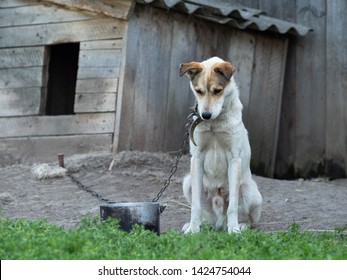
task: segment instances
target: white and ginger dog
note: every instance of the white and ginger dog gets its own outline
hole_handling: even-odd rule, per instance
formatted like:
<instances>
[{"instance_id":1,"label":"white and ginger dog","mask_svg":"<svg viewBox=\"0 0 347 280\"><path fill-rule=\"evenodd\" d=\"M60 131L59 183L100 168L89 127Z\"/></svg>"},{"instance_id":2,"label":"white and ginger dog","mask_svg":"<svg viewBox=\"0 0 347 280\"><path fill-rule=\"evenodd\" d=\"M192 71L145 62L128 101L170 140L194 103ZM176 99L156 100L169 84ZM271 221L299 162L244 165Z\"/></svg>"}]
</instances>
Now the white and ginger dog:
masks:
<instances>
[{"instance_id":1,"label":"white and ginger dog","mask_svg":"<svg viewBox=\"0 0 347 280\"><path fill-rule=\"evenodd\" d=\"M250 167L250 161L251 153L247 130L244 126L242 119L242 105L239 98L239 92L233 76L234 68L232 64L217 57L213 57L200 63L196 62L184 63L180 65L180 76L186 74L190 79L190 86L195 96L197 104L195 121L192 126L190 138L191 167L190 172L183 180L183 194L191 205L191 215L190 222L184 225L182 232L187 233L194 233L199 232L201 224L205 223L216 226L218 230L226 227L229 233L239 232L248 226L259 221L261 213L262 197L255 182L252 178Z\"/></svg>"}]
</instances>

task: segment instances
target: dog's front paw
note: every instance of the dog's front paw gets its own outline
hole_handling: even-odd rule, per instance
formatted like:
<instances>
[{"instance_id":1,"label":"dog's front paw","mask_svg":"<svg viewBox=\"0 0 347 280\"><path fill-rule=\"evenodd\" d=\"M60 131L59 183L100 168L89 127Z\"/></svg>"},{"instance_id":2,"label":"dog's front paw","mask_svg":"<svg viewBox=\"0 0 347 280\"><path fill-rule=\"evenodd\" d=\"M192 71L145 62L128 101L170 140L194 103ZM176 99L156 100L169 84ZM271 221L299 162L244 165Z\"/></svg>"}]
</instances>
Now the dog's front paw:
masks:
<instances>
[{"instance_id":1,"label":"dog's front paw","mask_svg":"<svg viewBox=\"0 0 347 280\"><path fill-rule=\"evenodd\" d=\"M228 233L232 234L233 233L241 233L241 230L239 226L238 225L236 226L229 226L228 229Z\"/></svg>"},{"instance_id":2,"label":"dog's front paw","mask_svg":"<svg viewBox=\"0 0 347 280\"><path fill-rule=\"evenodd\" d=\"M183 226L182 231L185 234L194 233L198 233L200 230L200 226L198 225L192 225L191 223L187 223Z\"/></svg>"},{"instance_id":3,"label":"dog's front paw","mask_svg":"<svg viewBox=\"0 0 347 280\"><path fill-rule=\"evenodd\" d=\"M240 233L250 228L250 225L246 223L240 223L236 226L234 226L228 227L228 232L231 233Z\"/></svg>"},{"instance_id":4,"label":"dog's front paw","mask_svg":"<svg viewBox=\"0 0 347 280\"><path fill-rule=\"evenodd\" d=\"M189 228L190 224L191 223L186 223L182 228L181 232L184 233L185 233L188 228Z\"/></svg>"}]
</instances>

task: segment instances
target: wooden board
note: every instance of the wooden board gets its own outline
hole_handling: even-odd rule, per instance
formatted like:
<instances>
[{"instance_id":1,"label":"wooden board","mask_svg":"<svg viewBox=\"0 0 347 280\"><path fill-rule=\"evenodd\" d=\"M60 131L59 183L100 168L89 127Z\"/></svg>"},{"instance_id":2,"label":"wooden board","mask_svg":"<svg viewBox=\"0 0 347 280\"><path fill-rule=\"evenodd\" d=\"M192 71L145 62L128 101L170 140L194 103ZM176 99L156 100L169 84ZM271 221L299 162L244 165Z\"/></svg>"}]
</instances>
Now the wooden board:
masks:
<instances>
[{"instance_id":1,"label":"wooden board","mask_svg":"<svg viewBox=\"0 0 347 280\"><path fill-rule=\"evenodd\" d=\"M167 81L170 62L169 52L171 48L170 41L166 41L171 36L163 36L167 35L171 27L170 21L165 21L156 28L152 28L150 23L161 11L146 6L147 13L140 18L135 13L129 21L127 39L128 43L126 47L126 66L124 74L124 84L123 88L121 116L119 131L119 150L129 149L148 150L160 150L163 144L163 140L165 133L164 129L166 116L166 109ZM168 14L161 18L164 21ZM159 34L164 35L160 38Z\"/></svg>"},{"instance_id":2,"label":"wooden board","mask_svg":"<svg viewBox=\"0 0 347 280\"><path fill-rule=\"evenodd\" d=\"M37 0L5 0L1 0L0 3L0 8L21 7L19 6L22 6L37 5Z\"/></svg>"},{"instance_id":3,"label":"wooden board","mask_svg":"<svg viewBox=\"0 0 347 280\"><path fill-rule=\"evenodd\" d=\"M27 67L25 68L16 68L0 69L0 89L18 88L29 87L41 87L42 83L42 67Z\"/></svg>"},{"instance_id":4,"label":"wooden board","mask_svg":"<svg viewBox=\"0 0 347 280\"><path fill-rule=\"evenodd\" d=\"M295 113L296 96L297 92L296 87L296 42L290 39L288 49L287 62L285 72L281 111L279 130L278 143L275 171L275 176L279 178L288 178L293 179L294 173L293 175L294 170L296 143L296 111Z\"/></svg>"},{"instance_id":5,"label":"wooden board","mask_svg":"<svg viewBox=\"0 0 347 280\"><path fill-rule=\"evenodd\" d=\"M122 122L124 122L122 115L123 101L125 94L127 94L126 96L128 99L128 95L125 91L124 83L126 77L126 73L125 69L127 68L126 63L127 49L127 45L132 43L128 41L128 26L126 26L126 27L123 38L122 39L123 43L122 44L122 49L121 60L122 62L120 66L119 75L118 91L117 92L116 103L115 122L113 140L112 147L112 151L114 154L118 152L119 148L120 138L120 127Z\"/></svg>"},{"instance_id":6,"label":"wooden board","mask_svg":"<svg viewBox=\"0 0 347 280\"><path fill-rule=\"evenodd\" d=\"M275 167L276 157L280 115L285 63L287 48L287 41L282 39L275 39L271 37L258 36L256 40L256 45L255 56L252 85L252 93L250 99L248 114L248 125L249 135L252 152L252 168L253 172L271 177L273 176Z\"/></svg>"},{"instance_id":7,"label":"wooden board","mask_svg":"<svg viewBox=\"0 0 347 280\"><path fill-rule=\"evenodd\" d=\"M91 0L45 0L46 2L50 2L70 8L75 8L88 11L105 14L105 15L117 18L127 19L129 13L132 9L135 3L131 0L97 0L99 1Z\"/></svg>"},{"instance_id":8,"label":"wooden board","mask_svg":"<svg viewBox=\"0 0 347 280\"><path fill-rule=\"evenodd\" d=\"M115 111L116 101L116 94L114 93L78 93L75 97L74 113L99 112L113 112Z\"/></svg>"},{"instance_id":9,"label":"wooden board","mask_svg":"<svg viewBox=\"0 0 347 280\"><path fill-rule=\"evenodd\" d=\"M82 21L47 24L27 26L9 27L1 28L1 37L3 38L0 42L0 48L13 47L29 46L75 42L90 40L105 39L112 39L121 38L123 34L127 22L113 18L106 18L104 19L98 19Z\"/></svg>"},{"instance_id":10,"label":"wooden board","mask_svg":"<svg viewBox=\"0 0 347 280\"><path fill-rule=\"evenodd\" d=\"M296 138L295 165L296 173L303 177L309 176L310 171L313 176L318 173L324 163L325 137L325 122L326 92L326 61L322 59L326 53L325 24L326 20L325 15L325 0L309 0L305 1L300 1L296 4L297 14L301 14L297 19L298 23L313 27L315 32L309 34L304 38L298 38L296 54L296 92L297 90L295 109L296 107Z\"/></svg>"},{"instance_id":11,"label":"wooden board","mask_svg":"<svg viewBox=\"0 0 347 280\"><path fill-rule=\"evenodd\" d=\"M0 49L0 69L19 67L42 66L43 66L44 62L44 47L26 47L22 48L16 48L4 49Z\"/></svg>"},{"instance_id":12,"label":"wooden board","mask_svg":"<svg viewBox=\"0 0 347 280\"><path fill-rule=\"evenodd\" d=\"M169 78L167 93L167 108L165 128L165 137L163 150L168 151L176 151L180 148L185 130L185 125L187 121L187 116L190 112L190 107L194 106L194 97L189 86L189 80L187 76L179 77L179 64L189 62L195 58L196 50L197 35L193 23L195 18L189 18L183 15L178 15L173 18L173 29L172 34L173 38L172 43L171 56Z\"/></svg>"},{"instance_id":13,"label":"wooden board","mask_svg":"<svg viewBox=\"0 0 347 280\"><path fill-rule=\"evenodd\" d=\"M118 86L118 79L116 78L103 78L101 79L88 79L80 80L82 79L77 80L76 89L76 93L93 93L91 92L100 93L113 93L117 92Z\"/></svg>"},{"instance_id":14,"label":"wooden board","mask_svg":"<svg viewBox=\"0 0 347 280\"><path fill-rule=\"evenodd\" d=\"M290 177L294 165L295 157L295 143L296 139L295 132L295 109L297 89L296 88L296 44L297 46L296 38L292 37L288 43L288 52L285 73L283 90L280 123L280 127L278 139L278 144L275 169L275 175L281 178L285 176ZM275 2L271 0L260 0L258 8L262 10L273 17L292 22L296 22L296 8L295 6L297 1L285 0L278 0ZM251 5L254 3L248 3Z\"/></svg>"},{"instance_id":15,"label":"wooden board","mask_svg":"<svg viewBox=\"0 0 347 280\"><path fill-rule=\"evenodd\" d=\"M326 122L326 157L327 161L326 168L327 173L334 178L345 177L347 173L347 112L346 108L347 104L347 63L347 52L346 54L347 38L345 31L347 20L345 14L347 7L346 1L339 0L337 1L327 1L327 58L325 68L327 75Z\"/></svg>"},{"instance_id":16,"label":"wooden board","mask_svg":"<svg viewBox=\"0 0 347 280\"><path fill-rule=\"evenodd\" d=\"M121 55L122 50L120 48L122 40L102 40L98 41L87 41L80 44L79 64L78 75L78 79L91 79L108 78L112 78L119 77L120 73L121 59Z\"/></svg>"},{"instance_id":17,"label":"wooden board","mask_svg":"<svg viewBox=\"0 0 347 280\"><path fill-rule=\"evenodd\" d=\"M35 136L50 136L65 135L88 134L97 134L112 133L114 126L114 113L99 113L95 114L80 114L72 115L50 116L38 116L18 117L0 118L0 138Z\"/></svg>"},{"instance_id":18,"label":"wooden board","mask_svg":"<svg viewBox=\"0 0 347 280\"><path fill-rule=\"evenodd\" d=\"M81 42L80 46L80 50L92 50L96 49L100 50L117 49L122 49L123 44L123 40L121 39L112 39L108 40L104 40L90 41Z\"/></svg>"},{"instance_id":19,"label":"wooden board","mask_svg":"<svg viewBox=\"0 0 347 280\"><path fill-rule=\"evenodd\" d=\"M97 50L80 50L79 57L79 67L115 67L119 68L120 67L121 59L121 50L117 49L111 50L99 49Z\"/></svg>"},{"instance_id":20,"label":"wooden board","mask_svg":"<svg viewBox=\"0 0 347 280\"><path fill-rule=\"evenodd\" d=\"M30 163L57 162L57 155L62 153L67 157L72 155L103 151L107 152L111 152L112 134L98 134L94 135L84 135L62 136L33 137L0 139L0 164L2 160L8 164Z\"/></svg>"},{"instance_id":21,"label":"wooden board","mask_svg":"<svg viewBox=\"0 0 347 280\"><path fill-rule=\"evenodd\" d=\"M26 88L4 89L0 89L0 117L11 116L15 116L32 115L39 114L41 94L41 87L34 87L32 88Z\"/></svg>"},{"instance_id":22,"label":"wooden board","mask_svg":"<svg viewBox=\"0 0 347 280\"><path fill-rule=\"evenodd\" d=\"M249 106L251 94L252 77L252 73L254 64L255 54L256 37L254 34L235 30L234 32L230 32L231 36L228 40L229 51L228 49L227 57L234 66L236 70L234 77L239 89L241 102L243 105L243 120L246 127L248 127L248 121L250 117Z\"/></svg>"},{"instance_id":23,"label":"wooden board","mask_svg":"<svg viewBox=\"0 0 347 280\"><path fill-rule=\"evenodd\" d=\"M29 25L44 24L60 22L65 22L86 20L91 19L96 17L100 17L100 15L88 13L81 11L75 11L64 9L65 8L49 5L49 6L40 4L34 1L35 5L25 6L16 7L11 9L0 9L0 27L17 26ZM22 1L24 3L28 1Z\"/></svg>"},{"instance_id":24,"label":"wooden board","mask_svg":"<svg viewBox=\"0 0 347 280\"><path fill-rule=\"evenodd\" d=\"M147 91L146 110L147 118L145 122L141 119L141 115L135 116L135 122L142 122L145 133L144 143L147 150L154 151L163 150L166 132L165 127L167 119L168 97L169 74L172 67L176 68L173 64L171 67L171 60L170 56L172 47L172 37L166 35L172 33L172 16L157 9L153 8L152 14L148 14L147 22L145 28L140 28L141 35L139 43L144 47L139 54L147 58L142 62L140 73L143 71L143 75L137 85L137 96L134 104L138 107L138 111L143 109L142 105L144 100L142 96L145 91ZM155 32L151 26L153 19L160 17L161 24L156 27ZM148 88L142 88L142 83L146 83ZM138 134L138 140L142 136ZM151 50L149 54L148 50Z\"/></svg>"},{"instance_id":25,"label":"wooden board","mask_svg":"<svg viewBox=\"0 0 347 280\"><path fill-rule=\"evenodd\" d=\"M109 67L79 67L78 70L77 78L81 80L86 79L90 79L109 78L118 78L120 75L120 64L119 66Z\"/></svg>"}]
</instances>

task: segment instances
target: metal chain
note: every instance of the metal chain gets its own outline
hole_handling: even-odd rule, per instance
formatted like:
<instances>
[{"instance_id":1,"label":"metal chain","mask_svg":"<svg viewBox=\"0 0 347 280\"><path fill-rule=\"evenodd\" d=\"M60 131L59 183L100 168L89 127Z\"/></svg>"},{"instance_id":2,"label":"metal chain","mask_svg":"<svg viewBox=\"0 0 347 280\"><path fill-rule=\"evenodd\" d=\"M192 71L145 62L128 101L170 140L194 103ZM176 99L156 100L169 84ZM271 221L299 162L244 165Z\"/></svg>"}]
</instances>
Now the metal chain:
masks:
<instances>
[{"instance_id":1,"label":"metal chain","mask_svg":"<svg viewBox=\"0 0 347 280\"><path fill-rule=\"evenodd\" d=\"M189 137L189 133L188 130L186 130L182 144L179 150L178 151L177 158L176 156L175 162L171 168L169 176L166 181L165 181L163 186L156 196L153 198L152 202L157 202L161 197L163 193L167 188L170 184L172 177L176 172L177 170L178 164L183 155L186 145L188 142Z\"/></svg>"},{"instance_id":2,"label":"metal chain","mask_svg":"<svg viewBox=\"0 0 347 280\"><path fill-rule=\"evenodd\" d=\"M193 113L189 114L187 118L188 122L185 126L185 133L184 135L182 144L180 148L176 157L175 162L171 168L171 170L169 176L166 181L165 181L163 186L156 196L153 198L152 202L157 202L161 197L163 193L167 188L170 184L171 180L173 176L176 172L177 170L178 164L183 155L185 149L188 145L189 139L189 129L192 124L193 120L193 118L196 114L195 110Z\"/></svg>"},{"instance_id":3,"label":"metal chain","mask_svg":"<svg viewBox=\"0 0 347 280\"><path fill-rule=\"evenodd\" d=\"M163 186L156 196L153 198L152 202L157 202L161 197L170 184L173 176L176 172L178 167L179 162L183 155L185 149L188 145L189 139L189 129L193 122L193 117L197 115L195 111L193 113L189 114L187 118L188 120L187 124L185 126L185 133L184 135L182 144L179 150L174 163L171 168L169 176L166 181L165 181ZM68 171L67 175L71 180L74 183L85 191L98 199L107 203L113 203L113 201L102 196L98 193L94 191L89 187L86 186L82 183L69 172Z\"/></svg>"},{"instance_id":4,"label":"metal chain","mask_svg":"<svg viewBox=\"0 0 347 280\"><path fill-rule=\"evenodd\" d=\"M69 172L67 172L67 176L71 179L71 181L88 193L90 193L90 194L98 199L107 203L113 203L113 201L102 196L96 192L94 191L90 188L86 186L82 183Z\"/></svg>"}]
</instances>

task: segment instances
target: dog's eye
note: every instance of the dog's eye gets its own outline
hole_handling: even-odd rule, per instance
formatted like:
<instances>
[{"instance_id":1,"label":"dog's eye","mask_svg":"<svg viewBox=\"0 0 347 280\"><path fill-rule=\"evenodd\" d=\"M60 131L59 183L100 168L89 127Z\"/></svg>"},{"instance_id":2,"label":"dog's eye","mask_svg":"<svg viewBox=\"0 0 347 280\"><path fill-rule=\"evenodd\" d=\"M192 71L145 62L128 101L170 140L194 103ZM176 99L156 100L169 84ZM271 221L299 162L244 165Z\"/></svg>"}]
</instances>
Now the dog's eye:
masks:
<instances>
[{"instance_id":1,"label":"dog's eye","mask_svg":"<svg viewBox=\"0 0 347 280\"><path fill-rule=\"evenodd\" d=\"M215 88L213 91L214 94L217 95L220 93L221 93L222 89L219 88Z\"/></svg>"},{"instance_id":2,"label":"dog's eye","mask_svg":"<svg viewBox=\"0 0 347 280\"><path fill-rule=\"evenodd\" d=\"M201 95L202 94L202 90L200 89L195 89L196 92Z\"/></svg>"}]
</instances>

